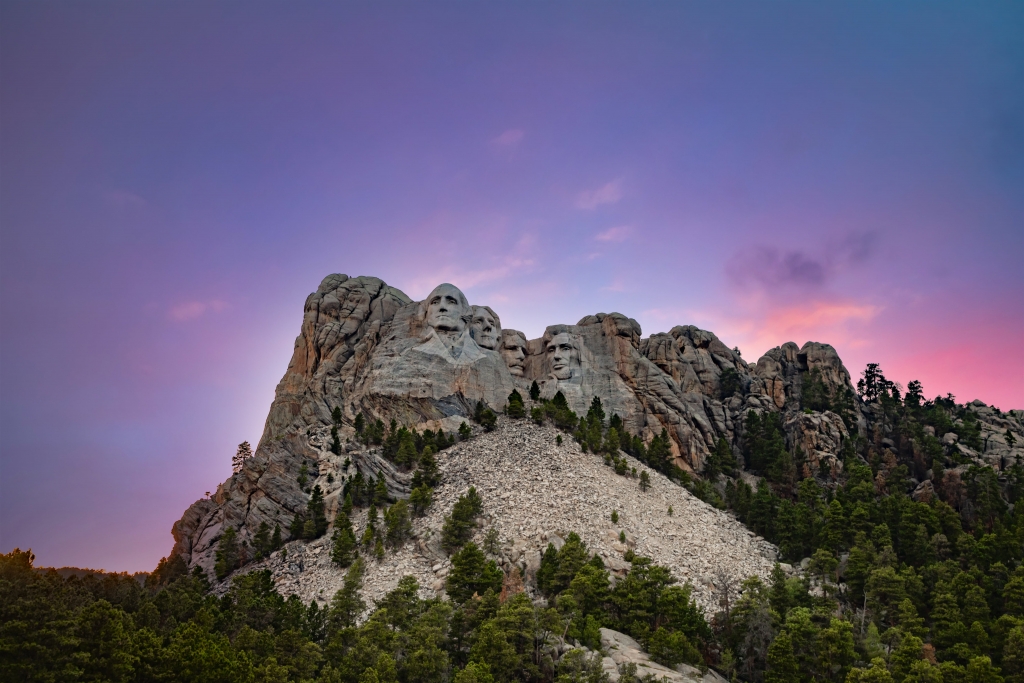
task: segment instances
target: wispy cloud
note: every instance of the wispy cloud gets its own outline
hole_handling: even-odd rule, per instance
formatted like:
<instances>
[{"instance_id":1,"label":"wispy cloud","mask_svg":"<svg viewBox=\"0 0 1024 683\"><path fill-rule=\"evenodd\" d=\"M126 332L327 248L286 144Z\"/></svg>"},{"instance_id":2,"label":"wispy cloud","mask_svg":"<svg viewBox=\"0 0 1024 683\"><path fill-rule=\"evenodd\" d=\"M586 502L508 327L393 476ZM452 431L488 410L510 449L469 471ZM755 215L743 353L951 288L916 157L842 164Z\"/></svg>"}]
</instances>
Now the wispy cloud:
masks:
<instances>
[{"instance_id":1,"label":"wispy cloud","mask_svg":"<svg viewBox=\"0 0 1024 683\"><path fill-rule=\"evenodd\" d=\"M576 203L577 208L588 210L592 210L601 205L616 203L622 198L622 179L616 179L594 190L584 191L578 195Z\"/></svg>"},{"instance_id":2,"label":"wispy cloud","mask_svg":"<svg viewBox=\"0 0 1024 683\"><path fill-rule=\"evenodd\" d=\"M876 237L873 232L850 234L829 245L819 255L800 249L781 250L775 246L755 245L738 250L727 262L724 270L731 281L742 286L754 285L770 291L788 288L816 289L822 287L835 275L846 267L858 265L868 260L874 252Z\"/></svg>"},{"instance_id":3,"label":"wispy cloud","mask_svg":"<svg viewBox=\"0 0 1024 683\"><path fill-rule=\"evenodd\" d=\"M455 266L447 266L421 275L412 280L408 286L409 292L426 294L439 284L443 282L449 282L464 291L477 287L490 284L504 280L513 274L527 269L534 264L534 260L527 258L510 258L489 268L477 269L468 269ZM418 294L409 294L414 297Z\"/></svg>"},{"instance_id":4,"label":"wispy cloud","mask_svg":"<svg viewBox=\"0 0 1024 683\"><path fill-rule=\"evenodd\" d=\"M628 237L632 230L632 226L616 226L603 231L595 235L594 239L603 242L622 242Z\"/></svg>"},{"instance_id":5,"label":"wispy cloud","mask_svg":"<svg viewBox=\"0 0 1024 683\"><path fill-rule=\"evenodd\" d=\"M218 300L213 300L209 301L190 301L181 303L171 307L168 312L168 316L172 321L179 322L185 322L199 318L210 312L219 312L225 309L227 305L224 301Z\"/></svg>"},{"instance_id":6,"label":"wispy cloud","mask_svg":"<svg viewBox=\"0 0 1024 683\"><path fill-rule=\"evenodd\" d=\"M513 147L518 145L525 137L525 132L520 129L508 129L490 141L491 144L500 147Z\"/></svg>"},{"instance_id":7,"label":"wispy cloud","mask_svg":"<svg viewBox=\"0 0 1024 683\"><path fill-rule=\"evenodd\" d=\"M768 298L762 297L758 301L738 302L733 306L699 309L679 307L653 308L643 311L639 317L644 324L651 326L650 332L664 331L676 325L692 324L715 333L728 346L737 345L745 351L744 358L749 362L754 361L767 350L789 341L802 345L807 341L818 341L831 344L839 349L859 348L866 345L873 322L882 312L882 307L868 302L823 297L797 305L773 305Z\"/></svg>"}]
</instances>

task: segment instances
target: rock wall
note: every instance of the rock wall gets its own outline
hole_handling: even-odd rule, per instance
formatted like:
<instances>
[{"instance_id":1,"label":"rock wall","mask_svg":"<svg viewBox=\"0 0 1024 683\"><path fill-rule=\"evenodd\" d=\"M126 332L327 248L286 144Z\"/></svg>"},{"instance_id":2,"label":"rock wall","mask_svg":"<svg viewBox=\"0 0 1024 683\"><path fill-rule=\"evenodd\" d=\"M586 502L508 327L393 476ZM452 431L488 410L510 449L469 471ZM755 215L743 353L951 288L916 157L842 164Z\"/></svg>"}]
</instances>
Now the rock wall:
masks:
<instances>
[{"instance_id":1,"label":"rock wall","mask_svg":"<svg viewBox=\"0 0 1024 683\"><path fill-rule=\"evenodd\" d=\"M413 427L455 431L480 401L500 412L514 387L524 393L535 380L547 399L561 391L573 409L582 416L595 396L600 397L607 414L619 414L628 429L648 441L664 429L670 435L673 454L679 467L698 472L720 438L726 439L737 452L747 411L784 412L791 447L802 447L815 471L823 476L837 475L837 456L848 433L836 415L801 413L801 386L806 373L816 368L829 391L851 388L850 376L832 346L809 341L801 348L790 342L767 352L756 364L749 364L711 333L692 326L678 326L644 339L638 322L619 313L588 315L573 325L550 325L541 338L527 341L519 331L501 329L498 313L488 306L472 305L454 285L442 284L420 303L376 278L332 274L306 299L301 327L290 362L276 392L256 454L210 498L195 502L174 526L175 554L206 568L212 567L215 544L226 524L238 528L242 540L249 540L262 522L287 528L296 511L304 509L309 496L298 485L299 470L305 464L311 480L338 467L345 458L366 476L384 475L392 495L408 496L408 476L371 452L352 448L335 455L328 446L333 410L341 409L340 440L352 439L357 415Z\"/></svg>"}]
</instances>

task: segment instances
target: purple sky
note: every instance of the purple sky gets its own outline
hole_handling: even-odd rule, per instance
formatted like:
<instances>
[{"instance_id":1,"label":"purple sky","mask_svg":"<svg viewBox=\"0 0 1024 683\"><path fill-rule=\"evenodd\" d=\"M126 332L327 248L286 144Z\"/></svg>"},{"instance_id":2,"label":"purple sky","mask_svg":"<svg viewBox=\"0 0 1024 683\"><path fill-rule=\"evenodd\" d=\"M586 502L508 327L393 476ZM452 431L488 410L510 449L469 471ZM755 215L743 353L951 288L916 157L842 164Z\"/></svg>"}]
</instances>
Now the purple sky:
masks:
<instances>
[{"instance_id":1,"label":"purple sky","mask_svg":"<svg viewBox=\"0 0 1024 683\"><path fill-rule=\"evenodd\" d=\"M875 361L897 382L921 379L928 396L948 392L1008 408L1024 408L1024 12L1022 3L388 3L25 3L3 0L0 10L0 549L32 547L40 563L146 571L171 549L170 527L189 504L227 477L236 444L256 440L300 325L303 300L329 272L375 275L419 299L440 281L450 281L530 337L593 312L618 310L639 320L646 335L686 323L712 330L749 361L786 340L832 342L854 375Z\"/></svg>"}]
</instances>

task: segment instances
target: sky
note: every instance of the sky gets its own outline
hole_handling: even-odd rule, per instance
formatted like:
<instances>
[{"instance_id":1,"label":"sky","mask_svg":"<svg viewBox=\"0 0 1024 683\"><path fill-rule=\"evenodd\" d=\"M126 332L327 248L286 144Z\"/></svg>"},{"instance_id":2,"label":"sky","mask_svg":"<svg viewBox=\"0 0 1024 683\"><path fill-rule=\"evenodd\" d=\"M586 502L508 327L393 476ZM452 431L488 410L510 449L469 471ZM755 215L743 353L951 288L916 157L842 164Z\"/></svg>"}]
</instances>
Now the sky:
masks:
<instances>
[{"instance_id":1,"label":"sky","mask_svg":"<svg viewBox=\"0 0 1024 683\"><path fill-rule=\"evenodd\" d=\"M1024 409L1024 6L1020 2L607 2L423 3L232 2L0 2L0 552L32 547L40 565L148 571L172 548L171 526L187 507L230 475L230 459L241 440L255 444L300 328L304 298L330 273L377 276L417 300L446 280L534 339L550 324L573 323L589 313L618 311L639 320L645 336L690 323L712 331L751 362L785 341L831 343L855 377L873 361L895 382L922 381L925 393Z\"/></svg>"}]
</instances>

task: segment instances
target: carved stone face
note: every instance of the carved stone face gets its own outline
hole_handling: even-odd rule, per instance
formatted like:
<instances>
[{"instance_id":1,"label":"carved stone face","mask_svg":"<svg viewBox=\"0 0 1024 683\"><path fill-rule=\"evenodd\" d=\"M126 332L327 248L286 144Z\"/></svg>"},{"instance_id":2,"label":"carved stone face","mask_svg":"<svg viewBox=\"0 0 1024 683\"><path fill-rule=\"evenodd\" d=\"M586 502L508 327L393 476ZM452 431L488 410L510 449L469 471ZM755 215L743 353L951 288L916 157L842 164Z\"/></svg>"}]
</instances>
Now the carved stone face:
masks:
<instances>
[{"instance_id":1,"label":"carved stone face","mask_svg":"<svg viewBox=\"0 0 1024 683\"><path fill-rule=\"evenodd\" d=\"M470 330L471 335L480 347L493 350L498 347L501 336L501 328L496 315L489 308L482 306L472 306L473 315Z\"/></svg>"},{"instance_id":2,"label":"carved stone face","mask_svg":"<svg viewBox=\"0 0 1024 683\"><path fill-rule=\"evenodd\" d=\"M577 352L570 335L565 332L554 336L547 345L546 352L548 362L554 377L560 380L569 380L572 376L572 369L574 365L578 365L579 360Z\"/></svg>"},{"instance_id":3,"label":"carved stone face","mask_svg":"<svg viewBox=\"0 0 1024 683\"><path fill-rule=\"evenodd\" d=\"M518 377L524 376L524 363L526 355L526 339L522 334L514 330L505 330L502 334L502 339L501 354L505 361L511 375Z\"/></svg>"},{"instance_id":4,"label":"carved stone face","mask_svg":"<svg viewBox=\"0 0 1024 683\"><path fill-rule=\"evenodd\" d=\"M436 330L446 332L460 332L464 330L466 325L464 318L469 314L469 305L463 293L453 285L445 283L435 288L428 297L426 301L426 324Z\"/></svg>"}]
</instances>

